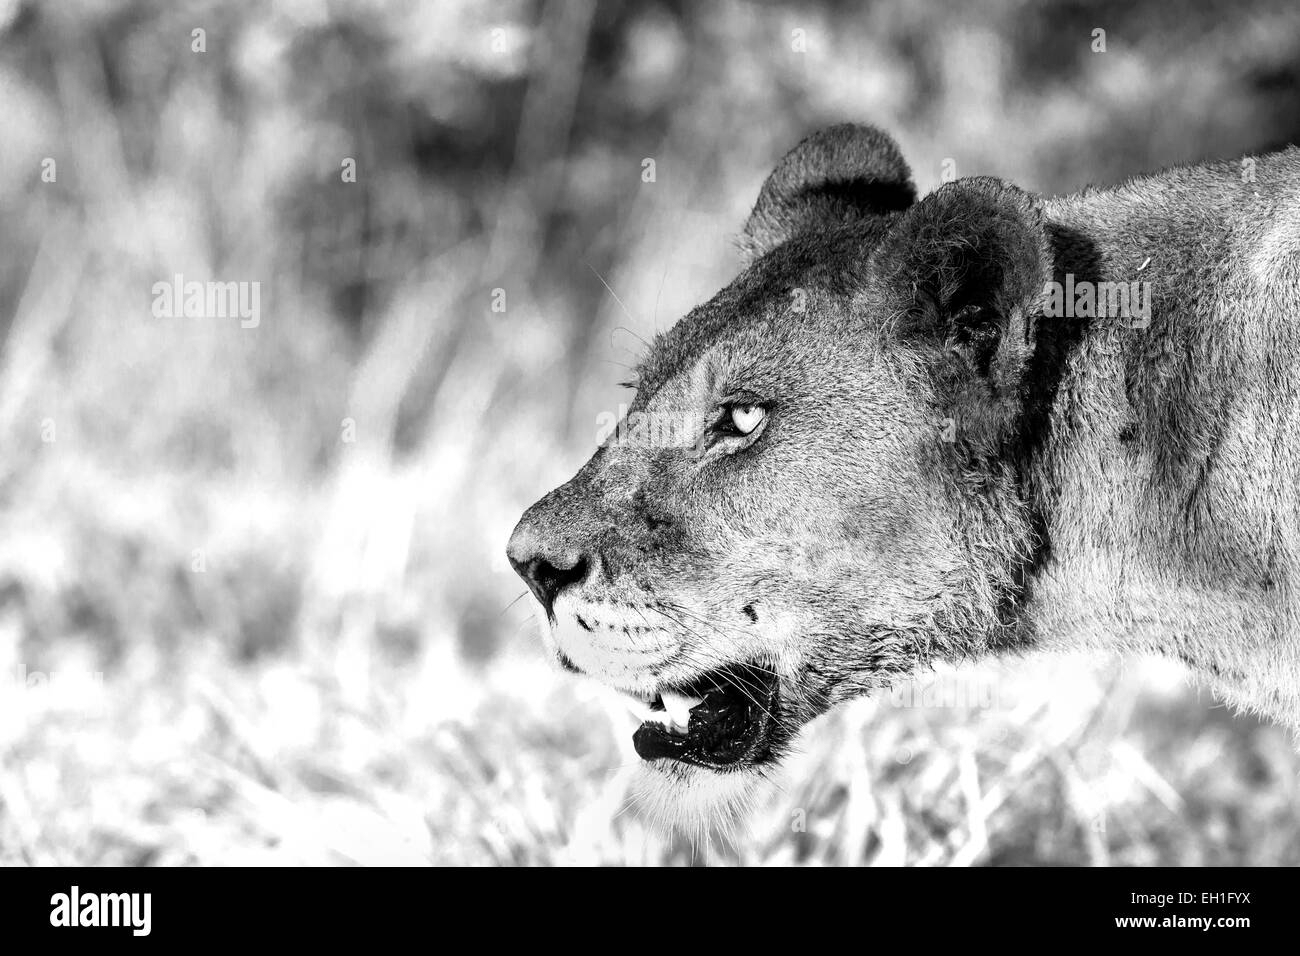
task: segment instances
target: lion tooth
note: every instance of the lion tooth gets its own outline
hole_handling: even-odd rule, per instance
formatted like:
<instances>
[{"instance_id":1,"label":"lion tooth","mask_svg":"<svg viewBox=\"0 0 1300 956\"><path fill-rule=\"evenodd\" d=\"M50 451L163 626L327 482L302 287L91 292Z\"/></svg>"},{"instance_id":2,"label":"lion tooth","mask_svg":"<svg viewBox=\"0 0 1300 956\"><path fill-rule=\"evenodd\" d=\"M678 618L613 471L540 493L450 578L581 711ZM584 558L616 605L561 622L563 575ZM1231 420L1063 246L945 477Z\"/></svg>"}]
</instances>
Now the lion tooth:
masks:
<instances>
[{"instance_id":1,"label":"lion tooth","mask_svg":"<svg viewBox=\"0 0 1300 956\"><path fill-rule=\"evenodd\" d=\"M650 712L645 722L652 722L658 724L671 734L678 735L684 735L685 730L674 724L665 710L657 710Z\"/></svg>"},{"instance_id":2,"label":"lion tooth","mask_svg":"<svg viewBox=\"0 0 1300 956\"><path fill-rule=\"evenodd\" d=\"M690 710L702 702L702 698L692 697L665 690L660 695L663 701L665 710L674 726L673 729L681 728L684 733L689 724Z\"/></svg>"},{"instance_id":3,"label":"lion tooth","mask_svg":"<svg viewBox=\"0 0 1300 956\"><path fill-rule=\"evenodd\" d=\"M622 701L630 713L637 719L643 722L650 720L663 720L663 711L653 711L646 701L628 694L621 694Z\"/></svg>"}]
</instances>

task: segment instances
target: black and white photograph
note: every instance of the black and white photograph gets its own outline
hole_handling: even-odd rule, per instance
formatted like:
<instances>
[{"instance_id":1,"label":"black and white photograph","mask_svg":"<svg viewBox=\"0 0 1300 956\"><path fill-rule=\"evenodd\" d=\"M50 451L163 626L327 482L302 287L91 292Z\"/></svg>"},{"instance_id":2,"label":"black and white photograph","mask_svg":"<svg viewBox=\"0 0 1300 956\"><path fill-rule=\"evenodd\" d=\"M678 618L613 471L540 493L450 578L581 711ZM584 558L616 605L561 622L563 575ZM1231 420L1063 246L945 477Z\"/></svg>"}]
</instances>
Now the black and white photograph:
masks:
<instances>
[{"instance_id":1,"label":"black and white photograph","mask_svg":"<svg viewBox=\"0 0 1300 956\"><path fill-rule=\"evenodd\" d=\"M721 0L0 0L0 867L44 869L58 890L26 917L44 925L144 936L167 917L162 898L112 897L114 874L143 868L664 867L1108 868L1129 873L1122 896L1074 901L1096 923L1237 932L1252 925L1246 870L1300 866L1300 8L1294 0L870 0ZM97 884L57 873L95 867Z\"/></svg>"}]
</instances>

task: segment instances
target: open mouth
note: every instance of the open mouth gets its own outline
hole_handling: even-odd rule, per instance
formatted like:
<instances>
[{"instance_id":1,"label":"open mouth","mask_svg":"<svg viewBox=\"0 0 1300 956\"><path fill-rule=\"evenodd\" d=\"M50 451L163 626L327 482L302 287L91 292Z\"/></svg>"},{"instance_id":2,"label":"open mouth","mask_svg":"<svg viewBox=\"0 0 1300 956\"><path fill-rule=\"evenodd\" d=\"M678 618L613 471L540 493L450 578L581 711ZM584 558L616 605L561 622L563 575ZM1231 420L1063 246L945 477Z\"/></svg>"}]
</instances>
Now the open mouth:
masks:
<instances>
[{"instance_id":1,"label":"open mouth","mask_svg":"<svg viewBox=\"0 0 1300 956\"><path fill-rule=\"evenodd\" d=\"M671 759L716 770L762 762L770 757L780 685L775 674L755 665L732 665L708 672L684 686L663 689L652 699L635 699L633 709L644 721L632 736L637 754L644 760Z\"/></svg>"}]
</instances>

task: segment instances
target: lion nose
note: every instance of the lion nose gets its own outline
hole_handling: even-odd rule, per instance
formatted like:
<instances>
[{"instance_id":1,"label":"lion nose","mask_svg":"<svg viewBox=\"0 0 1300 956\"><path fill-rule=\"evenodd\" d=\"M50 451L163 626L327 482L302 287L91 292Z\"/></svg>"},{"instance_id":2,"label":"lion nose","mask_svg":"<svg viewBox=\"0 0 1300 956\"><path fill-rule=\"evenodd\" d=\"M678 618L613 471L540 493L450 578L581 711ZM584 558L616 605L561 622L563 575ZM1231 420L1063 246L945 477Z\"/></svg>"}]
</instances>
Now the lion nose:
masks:
<instances>
[{"instance_id":1,"label":"lion nose","mask_svg":"<svg viewBox=\"0 0 1300 956\"><path fill-rule=\"evenodd\" d=\"M507 548L507 555L511 564L543 606L548 616L553 618L553 604L563 590L584 580L592 565L590 558L581 552L547 548L523 522L512 535Z\"/></svg>"}]
</instances>

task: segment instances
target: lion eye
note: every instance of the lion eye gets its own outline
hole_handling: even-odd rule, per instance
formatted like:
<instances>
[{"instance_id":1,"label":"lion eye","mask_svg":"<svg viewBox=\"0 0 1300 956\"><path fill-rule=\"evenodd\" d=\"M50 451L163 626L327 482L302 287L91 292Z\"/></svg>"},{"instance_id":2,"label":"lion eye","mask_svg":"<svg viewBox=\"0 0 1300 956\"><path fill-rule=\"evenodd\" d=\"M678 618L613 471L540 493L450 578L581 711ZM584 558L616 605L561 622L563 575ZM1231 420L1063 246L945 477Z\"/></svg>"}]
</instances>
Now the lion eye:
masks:
<instances>
[{"instance_id":1,"label":"lion eye","mask_svg":"<svg viewBox=\"0 0 1300 956\"><path fill-rule=\"evenodd\" d=\"M737 405L730 408L730 420L735 431L742 435L749 435L761 423L766 412L763 407L756 405Z\"/></svg>"}]
</instances>

